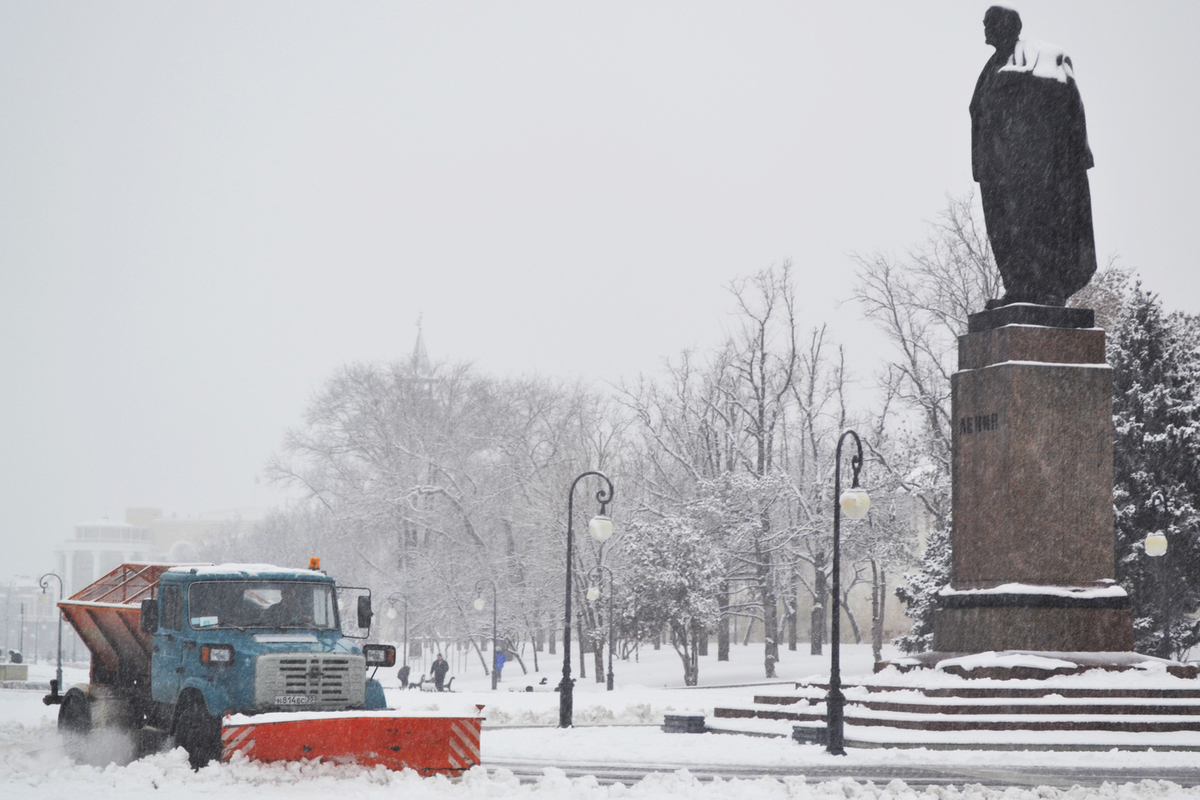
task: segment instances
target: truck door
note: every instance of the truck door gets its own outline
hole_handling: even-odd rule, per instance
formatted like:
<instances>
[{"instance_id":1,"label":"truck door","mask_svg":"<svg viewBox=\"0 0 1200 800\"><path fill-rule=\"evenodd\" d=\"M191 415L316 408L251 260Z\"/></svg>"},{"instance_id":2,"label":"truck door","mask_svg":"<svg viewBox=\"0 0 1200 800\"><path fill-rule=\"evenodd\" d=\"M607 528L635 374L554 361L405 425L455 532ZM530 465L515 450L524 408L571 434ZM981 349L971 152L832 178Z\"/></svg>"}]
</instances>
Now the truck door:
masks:
<instances>
[{"instance_id":1,"label":"truck door","mask_svg":"<svg viewBox=\"0 0 1200 800\"><path fill-rule=\"evenodd\" d=\"M183 680L183 616L181 587L169 585L162 589L160 596L159 626L153 637L153 652L151 672L152 695L156 701L173 703L177 699Z\"/></svg>"}]
</instances>

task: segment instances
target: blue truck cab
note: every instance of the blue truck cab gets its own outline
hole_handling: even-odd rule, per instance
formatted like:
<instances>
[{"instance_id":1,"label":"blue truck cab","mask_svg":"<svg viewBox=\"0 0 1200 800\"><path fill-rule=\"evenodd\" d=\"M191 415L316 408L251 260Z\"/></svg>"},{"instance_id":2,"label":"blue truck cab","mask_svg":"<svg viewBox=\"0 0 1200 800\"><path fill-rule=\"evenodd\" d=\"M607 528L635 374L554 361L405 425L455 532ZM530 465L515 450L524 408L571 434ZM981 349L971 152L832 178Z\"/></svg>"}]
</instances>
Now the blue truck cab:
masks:
<instances>
[{"instance_id":1,"label":"blue truck cab","mask_svg":"<svg viewBox=\"0 0 1200 800\"><path fill-rule=\"evenodd\" d=\"M266 565L229 564L212 566L175 566L159 577L157 598L142 601L142 629L151 635L150 692L153 703L170 714L175 729L182 724L209 727L226 714L277 711L331 711L384 708L387 704L380 683L366 674L370 668L395 664L395 647L379 645L360 645L343 633L335 581L319 569L292 569ZM358 625L370 629L370 594L358 597Z\"/></svg>"}]
</instances>

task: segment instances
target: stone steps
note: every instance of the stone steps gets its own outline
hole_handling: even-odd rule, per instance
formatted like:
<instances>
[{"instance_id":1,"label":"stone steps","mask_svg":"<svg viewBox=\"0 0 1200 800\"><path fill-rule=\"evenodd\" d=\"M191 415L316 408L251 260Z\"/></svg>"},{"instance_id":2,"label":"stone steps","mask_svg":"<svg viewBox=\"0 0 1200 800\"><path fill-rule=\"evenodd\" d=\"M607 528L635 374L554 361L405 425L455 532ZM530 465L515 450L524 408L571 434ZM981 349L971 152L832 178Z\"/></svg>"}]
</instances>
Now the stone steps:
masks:
<instances>
[{"instance_id":1,"label":"stone steps","mask_svg":"<svg viewBox=\"0 0 1200 800\"><path fill-rule=\"evenodd\" d=\"M1035 714L1041 716L1094 716L1099 715L1118 716L1139 715L1194 716L1200 715L1200 700L1173 698L1130 698L1124 703L1115 698L1098 698L1091 703L1080 700L1073 702L1052 702L1042 701L1022 703L1003 698L991 700L948 698L936 698L921 702L881 699L853 701L856 708L871 711L913 714L928 714L984 716L1011 716ZM764 698L755 697L755 706L773 706L787 708L791 714L802 713L806 718L814 712L823 717L825 701L806 698L788 703L764 702ZM759 718L794 718L785 716L772 715L768 707Z\"/></svg>"},{"instance_id":2,"label":"stone steps","mask_svg":"<svg viewBox=\"0 0 1200 800\"><path fill-rule=\"evenodd\" d=\"M876 726L903 729L942 731L996 731L1013 730L1036 731L1102 731L1147 732L1200 731L1200 713L1187 716L1140 714L1117 715L1023 714L977 714L949 716L939 713L894 712L886 714L865 713L853 704L847 704L845 711L846 724L865 727ZM791 721L797 723L820 723L826 721L823 707L810 712L770 710L717 708L714 713L716 719L747 718Z\"/></svg>"},{"instance_id":3,"label":"stone steps","mask_svg":"<svg viewBox=\"0 0 1200 800\"><path fill-rule=\"evenodd\" d=\"M1150 698L1193 699L1200 703L1200 681L1196 689L1140 689L1136 688L1120 689L1057 687L1041 688L1016 688L997 686L993 688L976 688L972 687L948 688L906 687L868 684L858 684L857 688L874 693L893 693L904 690L921 692L925 697L936 698L950 697L986 699L995 698L1038 698L1056 695L1066 698ZM791 704L799 697L823 701L828 688L828 684L808 683L796 685L798 690L804 689L805 694L771 695L758 695L753 699L755 703Z\"/></svg>"},{"instance_id":4,"label":"stone steps","mask_svg":"<svg viewBox=\"0 0 1200 800\"><path fill-rule=\"evenodd\" d=\"M935 741L976 743L970 746L988 746L1009 732L1012 743L1027 738L1036 739L1040 746L1080 747L1101 737L1118 747L1160 747L1165 735L1195 734L1178 743L1180 747L1200 749L1200 688L1090 685L1082 681L1078 685L1014 686L905 686L866 682L843 686L847 743L860 736L864 746L925 746ZM737 733L740 723L746 734L782 733L791 725L822 725L825 721L825 685L798 683L795 693L754 696L752 706L716 708L711 729Z\"/></svg>"}]
</instances>

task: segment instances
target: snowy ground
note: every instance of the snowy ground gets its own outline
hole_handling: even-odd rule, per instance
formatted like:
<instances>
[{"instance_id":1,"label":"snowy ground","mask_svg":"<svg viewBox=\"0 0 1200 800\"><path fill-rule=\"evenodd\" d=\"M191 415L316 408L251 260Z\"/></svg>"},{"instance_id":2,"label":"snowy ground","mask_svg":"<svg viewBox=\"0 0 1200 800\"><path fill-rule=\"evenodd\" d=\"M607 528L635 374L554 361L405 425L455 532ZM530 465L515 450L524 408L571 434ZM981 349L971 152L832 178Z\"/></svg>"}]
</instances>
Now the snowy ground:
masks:
<instances>
[{"instance_id":1,"label":"snowy ground","mask_svg":"<svg viewBox=\"0 0 1200 800\"><path fill-rule=\"evenodd\" d=\"M296 800L342 794L356 798L438 798L531 797L545 800L667 797L690 798L1005 797L1200 797L1200 790L1165 781L1114 783L1091 789L991 789L980 786L926 786L921 782L806 779L805 775L851 775L910 774L915 769L994 768L1018 774L1052 767L1067 770L1141 769L1171 773L1200 766L1197 753L1078 753L899 750L855 750L841 758L785 740L711 734L695 735L664 734L659 728L664 713L710 713L715 705L745 705L764 688L732 685L762 682L761 647L735 648L732 662L717 664L714 655L701 660L701 688L682 688L680 663L672 650L641 650L638 662L615 662L617 690L608 692L590 676L577 682L574 730L557 729L558 697L550 688L561 673L561 662L544 656L539 674L521 675L519 665L510 663L499 691L493 693L477 662L452 660L455 692L449 695L399 690L392 675L384 678L391 706L416 711L450 710L464 704L484 703L487 718L482 739L484 766L456 781L353 767L312 764L266 765L243 761L213 765L193 774L181 750L152 756L124 766L78 766L67 761L58 744L53 722L58 709L41 704L42 691L0 690L0 798L196 798L222 795L231 799L285 797ZM778 671L786 689L796 679L827 674L828 658L784 651ZM603 771L615 763L660 770L642 780L602 785L595 777L567 777L559 767ZM870 648L845 647L842 667L847 676L870 673ZM520 764L547 765L540 780L521 783L507 768ZM772 777L699 781L692 773L715 773L742 774L759 770ZM54 667L31 664L30 680L49 680ZM86 678L83 670L67 670L67 684Z\"/></svg>"}]
</instances>

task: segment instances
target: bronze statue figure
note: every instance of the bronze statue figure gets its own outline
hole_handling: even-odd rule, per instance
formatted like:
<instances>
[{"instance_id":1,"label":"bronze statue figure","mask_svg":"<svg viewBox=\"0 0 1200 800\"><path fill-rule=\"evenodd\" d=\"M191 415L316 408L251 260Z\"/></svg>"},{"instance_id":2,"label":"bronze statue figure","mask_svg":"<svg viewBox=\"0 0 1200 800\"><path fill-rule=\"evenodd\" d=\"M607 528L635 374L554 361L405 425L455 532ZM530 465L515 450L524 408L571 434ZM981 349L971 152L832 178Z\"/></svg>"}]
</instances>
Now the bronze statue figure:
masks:
<instances>
[{"instance_id":1,"label":"bronze statue figure","mask_svg":"<svg viewBox=\"0 0 1200 800\"><path fill-rule=\"evenodd\" d=\"M989 308L1020 302L1062 307L1068 298L1086 285L1097 268L1087 170L1094 165L1087 139L1083 107L1070 58L1054 46L1019 38L1022 23L1016 11L993 5L984 15L985 41L996 49L980 75L971 101L973 178L979 183L987 231L1006 292L1002 299L989 301Z\"/></svg>"}]
</instances>

